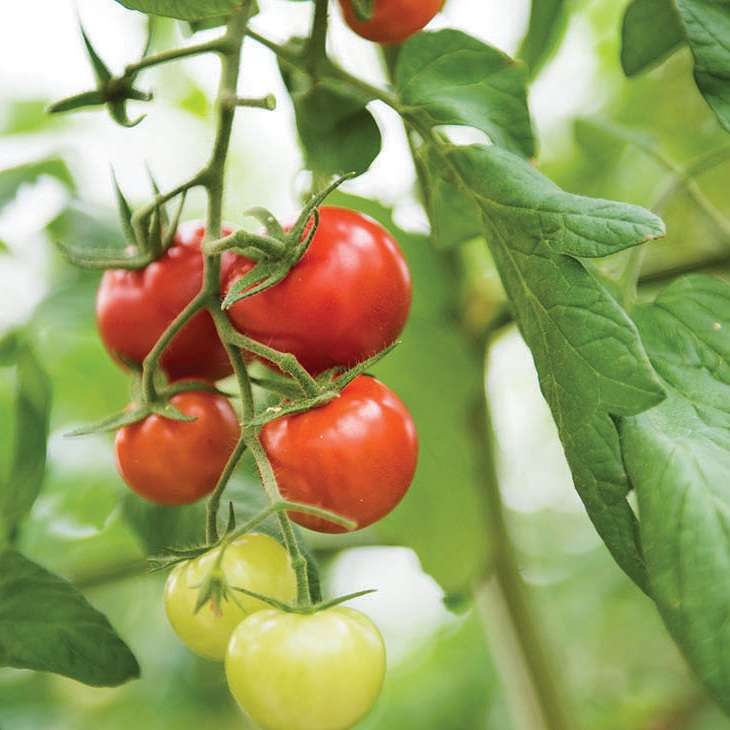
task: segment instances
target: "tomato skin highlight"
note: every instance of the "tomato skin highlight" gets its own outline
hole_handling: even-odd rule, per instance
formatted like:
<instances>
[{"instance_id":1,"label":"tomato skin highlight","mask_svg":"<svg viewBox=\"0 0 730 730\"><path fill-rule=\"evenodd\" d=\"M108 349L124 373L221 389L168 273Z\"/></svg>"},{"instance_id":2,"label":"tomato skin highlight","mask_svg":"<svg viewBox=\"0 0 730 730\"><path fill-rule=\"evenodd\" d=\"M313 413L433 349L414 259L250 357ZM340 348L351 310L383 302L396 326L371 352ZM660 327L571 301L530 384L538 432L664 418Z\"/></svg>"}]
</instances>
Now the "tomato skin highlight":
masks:
<instances>
[{"instance_id":1,"label":"tomato skin highlight","mask_svg":"<svg viewBox=\"0 0 730 730\"><path fill-rule=\"evenodd\" d=\"M397 340L408 318L412 294L410 275L404 256L397 243L381 225L358 212L341 208L323 206L319 209L320 223L307 252L282 281L265 291L235 303L228 311L231 322L239 332L277 350L294 354L305 369L314 375L336 366L350 367L372 356ZM238 256L224 285L224 292L253 267L251 260Z\"/></svg>"},{"instance_id":2,"label":"tomato skin highlight","mask_svg":"<svg viewBox=\"0 0 730 730\"><path fill-rule=\"evenodd\" d=\"M314 614L304 615L271 610L260 611L244 619L232 634L225 665L229 687L235 699L262 730L346 730L363 718L374 706L380 693L385 673L385 649L378 629L364 614L347 607L338 606Z\"/></svg>"},{"instance_id":3,"label":"tomato skin highlight","mask_svg":"<svg viewBox=\"0 0 730 730\"><path fill-rule=\"evenodd\" d=\"M169 401L184 414L196 417L195 421L178 421L154 414L118 430L115 437L114 450L119 473L130 488L144 498L161 505L179 505L192 503L212 492L239 438L240 428L237 415L226 398L216 393L192 390L176 394Z\"/></svg>"},{"instance_id":4,"label":"tomato skin highlight","mask_svg":"<svg viewBox=\"0 0 730 730\"><path fill-rule=\"evenodd\" d=\"M445 0L373 0L373 14L367 21L361 21L357 19L351 0L338 0L346 23L357 34L365 39L383 44L401 43L414 33L428 24L442 8Z\"/></svg>"},{"instance_id":5,"label":"tomato skin highlight","mask_svg":"<svg viewBox=\"0 0 730 730\"><path fill-rule=\"evenodd\" d=\"M181 640L193 651L200 655L214 660L223 661L232 632L245 617L256 611L268 608L268 604L233 589L238 586L289 604L296 598L297 581L285 548L273 538L263 534L249 533L233 540L226 548L220 567L235 599L224 598L216 611L212 601L195 612L200 587L214 566L221 548L217 547L192 560L182 562L174 567L167 580L164 593L165 608L169 623Z\"/></svg>"},{"instance_id":6,"label":"tomato skin highlight","mask_svg":"<svg viewBox=\"0 0 730 730\"><path fill-rule=\"evenodd\" d=\"M108 269L102 277L96 300L96 318L99 334L107 350L115 361L124 367L124 359L140 364L173 320L198 293L202 287L204 259L200 249L206 227L199 221L190 221L180 226L171 245L159 258L143 268L134 270ZM217 334L213 320L208 312L202 311L195 314L170 343L161 357L160 364L171 379L194 378L215 381L232 374L233 370L224 347ZM221 257L221 278L225 277L234 257L226 252ZM225 225L222 232L227 235L233 232L233 227Z\"/></svg>"},{"instance_id":7,"label":"tomato skin highlight","mask_svg":"<svg viewBox=\"0 0 730 730\"><path fill-rule=\"evenodd\" d=\"M382 518L398 504L410 486L417 465L418 441L415 426L408 410L392 390L372 377L359 376L343 390L338 398L310 411L282 417L266 424L261 430L260 439L273 468L281 494L285 499L326 509L354 521L357 529L367 526ZM328 520L292 510L289 514L296 523L313 530L327 533L346 532L346 528Z\"/></svg>"}]
</instances>

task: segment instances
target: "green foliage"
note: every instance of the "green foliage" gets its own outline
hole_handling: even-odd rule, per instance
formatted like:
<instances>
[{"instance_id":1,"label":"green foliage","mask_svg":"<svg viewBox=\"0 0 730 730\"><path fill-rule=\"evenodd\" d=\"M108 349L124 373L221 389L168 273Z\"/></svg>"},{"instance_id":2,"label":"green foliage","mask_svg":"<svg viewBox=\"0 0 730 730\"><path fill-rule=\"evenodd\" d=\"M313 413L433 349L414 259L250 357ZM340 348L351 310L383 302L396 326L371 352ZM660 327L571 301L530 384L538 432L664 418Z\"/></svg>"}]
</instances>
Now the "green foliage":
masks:
<instances>
[{"instance_id":1,"label":"green foliage","mask_svg":"<svg viewBox=\"0 0 730 730\"><path fill-rule=\"evenodd\" d=\"M2 414L14 414L14 434L12 451L7 468L0 468L0 549L13 536L20 522L30 510L41 489L45 469L47 441L51 400L51 384L45 371L32 349L24 341L21 333L13 333L0 340L0 367L14 366L16 374L16 384L13 402L3 404Z\"/></svg>"},{"instance_id":2,"label":"green foliage","mask_svg":"<svg viewBox=\"0 0 730 730\"><path fill-rule=\"evenodd\" d=\"M699 275L678 279L651 302L632 311L651 361L662 380L669 397L659 406L621 423L621 437L628 473L638 495L642 541L651 592L669 629L712 694L726 710L730 709L730 682L727 669L730 664L730 590L727 578L730 568L730 399L730 349L727 333L730 323L730 288L726 283Z\"/></svg>"},{"instance_id":3,"label":"green foliage","mask_svg":"<svg viewBox=\"0 0 730 730\"><path fill-rule=\"evenodd\" d=\"M38 161L0 171L0 211L6 205L14 200L21 186L34 183L43 176L48 176L57 180L69 190L75 190L75 184L65 161L57 157L49 157Z\"/></svg>"},{"instance_id":4,"label":"green foliage","mask_svg":"<svg viewBox=\"0 0 730 730\"><path fill-rule=\"evenodd\" d=\"M116 0L129 9L153 15L170 17L190 21L200 21L210 18L219 18L223 16L228 16L243 5L242 0ZM215 25L219 24L216 19Z\"/></svg>"},{"instance_id":5,"label":"green foliage","mask_svg":"<svg viewBox=\"0 0 730 730\"><path fill-rule=\"evenodd\" d=\"M649 212L633 206L566 194L540 173L516 157L495 148L474 147L450 149L448 158L474 192L482 213L490 248L523 335L532 352L544 395L551 407L578 491L593 522L619 564L641 587L646 583L635 517L625 498L629 490L612 415L635 415L659 402L664 394L644 354L636 329L617 303L574 257L600 257L664 234L662 222Z\"/></svg>"},{"instance_id":6,"label":"green foliage","mask_svg":"<svg viewBox=\"0 0 730 730\"><path fill-rule=\"evenodd\" d=\"M324 180L351 172L362 175L381 151L381 135L377 124L360 96L354 93L346 86L328 81L311 82L310 77L280 63L282 76L293 102L298 132L307 167Z\"/></svg>"},{"instance_id":7,"label":"green foliage","mask_svg":"<svg viewBox=\"0 0 730 730\"><path fill-rule=\"evenodd\" d=\"M556 51L559 46L567 28L570 11L565 0L532 0L530 7L530 14L528 28L516 56L528 66L530 79L536 78L540 70Z\"/></svg>"},{"instance_id":8,"label":"green foliage","mask_svg":"<svg viewBox=\"0 0 730 730\"><path fill-rule=\"evenodd\" d=\"M626 76L633 76L661 63L665 58L676 50L685 40L683 29L675 7L671 0L633 0L627 8L623 18L622 31L621 63Z\"/></svg>"},{"instance_id":9,"label":"green foliage","mask_svg":"<svg viewBox=\"0 0 730 730\"><path fill-rule=\"evenodd\" d=\"M719 3L706 0L675 0L689 43L695 62L694 74L697 85L722 126L730 132L730 7L725 3Z\"/></svg>"},{"instance_id":10,"label":"green foliage","mask_svg":"<svg viewBox=\"0 0 730 730\"><path fill-rule=\"evenodd\" d=\"M103 615L93 608L72 585L12 550L6 550L0 554L2 569L0 576L0 665L56 672L93 686L114 686L139 676L139 668L134 657Z\"/></svg>"},{"instance_id":11,"label":"green foliage","mask_svg":"<svg viewBox=\"0 0 730 730\"><path fill-rule=\"evenodd\" d=\"M471 126L485 133L495 144L528 158L535 154L535 146L526 99L526 69L501 52L460 31L443 30L432 33L418 33L406 42L398 59L395 82L402 113L422 119L428 125L460 125Z\"/></svg>"}]
</instances>

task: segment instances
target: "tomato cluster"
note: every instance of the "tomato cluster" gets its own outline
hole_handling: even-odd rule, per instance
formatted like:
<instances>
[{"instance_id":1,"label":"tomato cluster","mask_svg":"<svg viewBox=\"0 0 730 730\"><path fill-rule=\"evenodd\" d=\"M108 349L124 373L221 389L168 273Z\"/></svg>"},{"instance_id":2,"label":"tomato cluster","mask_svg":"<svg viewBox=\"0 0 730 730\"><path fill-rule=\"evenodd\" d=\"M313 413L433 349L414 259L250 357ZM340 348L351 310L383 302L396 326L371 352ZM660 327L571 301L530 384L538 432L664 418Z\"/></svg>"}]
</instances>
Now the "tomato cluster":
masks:
<instances>
[{"instance_id":1,"label":"tomato cluster","mask_svg":"<svg viewBox=\"0 0 730 730\"><path fill-rule=\"evenodd\" d=\"M357 212L325 206L318 213L318 226L309 240L311 221L302 238L310 244L281 281L267 289L235 301L227 311L229 328L219 328L205 305L185 320L182 314L202 293L206 260L201 248L206 228L199 223L183 224L164 254L142 269L105 272L96 298L99 335L113 358L124 367L143 367L148 389L139 391L143 406L149 398L149 369L156 364L167 378L170 397L156 400L135 420L116 431L115 452L119 472L130 488L148 500L165 505L186 505L213 493L239 444L249 446L231 402L213 384L234 371L221 335L237 345L263 344L265 356L294 355L313 387L327 390L327 402L309 410L294 409L264 420L256 434L282 499L305 508L288 510L292 521L319 532L343 532L342 524L305 511L310 506L351 521L353 530L370 525L390 512L404 496L415 474L418 444L414 423L404 404L386 385L364 374L338 377L392 345L404 328L412 301L409 270L398 244L379 224ZM168 577L164 602L171 627L194 652L224 662L232 695L260 726L272 730L344 730L362 718L376 701L384 677L385 655L379 631L365 616L348 608L300 606L302 577L294 572L288 550L270 536L248 533L233 539L225 538L194 559L180 561ZM219 296L221 300L260 262L225 250L220 256ZM164 348L160 340L172 325L177 331Z\"/></svg>"}]
</instances>

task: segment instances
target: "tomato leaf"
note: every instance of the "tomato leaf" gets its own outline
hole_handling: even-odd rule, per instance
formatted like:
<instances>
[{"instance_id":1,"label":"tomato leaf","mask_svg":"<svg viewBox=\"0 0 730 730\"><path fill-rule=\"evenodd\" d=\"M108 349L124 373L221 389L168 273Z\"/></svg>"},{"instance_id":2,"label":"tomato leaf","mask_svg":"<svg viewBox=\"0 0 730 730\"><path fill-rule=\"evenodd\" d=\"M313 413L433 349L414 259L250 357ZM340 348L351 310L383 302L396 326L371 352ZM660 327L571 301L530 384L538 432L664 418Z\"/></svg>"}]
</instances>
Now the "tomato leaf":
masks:
<instances>
[{"instance_id":1,"label":"tomato leaf","mask_svg":"<svg viewBox=\"0 0 730 730\"><path fill-rule=\"evenodd\" d=\"M486 498L479 477L479 467L470 444L470 429L467 416L474 400L483 397L484 362L480 356L472 351L449 319L447 312L451 294L442 259L423 236L409 234L394 225L391 212L374 202L336 192L331 197L332 203L359 210L374 218L387 228L399 243L408 261L413 284L413 306L399 346L373 368L374 374L388 384L405 403L416 424L420 442L419 461L413 484L402 501L393 512L370 528L386 543L408 546L418 554L423 569L437 580L448 596L467 596L489 573L491 561Z\"/></svg>"},{"instance_id":2,"label":"tomato leaf","mask_svg":"<svg viewBox=\"0 0 730 730\"><path fill-rule=\"evenodd\" d=\"M623 18L621 36L621 63L625 74L630 77L659 64L675 51L685 40L684 32L675 7L671 0L633 0L627 8Z\"/></svg>"},{"instance_id":3,"label":"tomato leaf","mask_svg":"<svg viewBox=\"0 0 730 730\"><path fill-rule=\"evenodd\" d=\"M530 14L527 32L520 45L516 57L525 62L529 70L529 79L535 78L545 63L550 59L557 49L565 33L568 23L569 10L566 6L565 0L532 0L530 8Z\"/></svg>"},{"instance_id":4,"label":"tomato leaf","mask_svg":"<svg viewBox=\"0 0 730 730\"><path fill-rule=\"evenodd\" d=\"M621 440L628 472L637 493L643 543L651 592L667 627L707 688L726 711L730 710L730 538L730 308L730 285L699 274L676 280L651 303L632 311L649 356L668 393L667 400L656 408L620 422Z\"/></svg>"},{"instance_id":5,"label":"tomato leaf","mask_svg":"<svg viewBox=\"0 0 730 730\"><path fill-rule=\"evenodd\" d=\"M29 512L39 493L45 472L47 442L51 401L50 380L31 348L17 335L13 340L6 339L1 365L14 364L16 371L14 402L1 409L4 414L14 413L14 436L9 467L0 477L0 547L6 538L11 537L21 519Z\"/></svg>"},{"instance_id":6,"label":"tomato leaf","mask_svg":"<svg viewBox=\"0 0 730 730\"><path fill-rule=\"evenodd\" d=\"M243 6L243 0L116 0L124 6L132 10L137 10L149 14L170 17L190 21L200 21L212 18L218 19L222 16L226 16Z\"/></svg>"},{"instance_id":7,"label":"tomato leaf","mask_svg":"<svg viewBox=\"0 0 730 730\"><path fill-rule=\"evenodd\" d=\"M524 338L532 352L542 390L555 419L578 492L593 523L617 562L641 587L646 585L637 521L626 499L629 485L621 459L618 435L612 417L634 415L661 402L664 392L644 352L636 328L619 305L588 272L576 257L600 257L663 234L663 223L651 213L635 206L567 194L522 159L493 147L452 148L446 155L459 176L473 189L484 220L485 235Z\"/></svg>"},{"instance_id":8,"label":"tomato leaf","mask_svg":"<svg viewBox=\"0 0 730 730\"><path fill-rule=\"evenodd\" d=\"M365 172L380 152L382 140L377 124L360 96L354 94L345 87L329 81L312 84L308 76L281 64L280 72L293 101L298 133L301 141L307 165L316 174L326 178L352 172L361 174Z\"/></svg>"},{"instance_id":9,"label":"tomato leaf","mask_svg":"<svg viewBox=\"0 0 730 730\"><path fill-rule=\"evenodd\" d=\"M122 502L122 509L125 520L140 541L147 556L157 555L168 549L183 548L203 544L205 539L205 507L203 502L185 506L173 507L157 505L145 500L130 491L125 496Z\"/></svg>"},{"instance_id":10,"label":"tomato leaf","mask_svg":"<svg viewBox=\"0 0 730 730\"><path fill-rule=\"evenodd\" d=\"M70 190L75 190L75 183L65 162L61 158L50 157L34 162L0 171L0 210L14 199L22 185L35 183L40 177L47 176L54 178Z\"/></svg>"},{"instance_id":11,"label":"tomato leaf","mask_svg":"<svg viewBox=\"0 0 730 730\"><path fill-rule=\"evenodd\" d=\"M695 80L699 89L720 123L726 130L730 131L730 5L725 2L720 3L712 0L673 0L679 13L695 62L694 72Z\"/></svg>"},{"instance_id":12,"label":"tomato leaf","mask_svg":"<svg viewBox=\"0 0 730 730\"><path fill-rule=\"evenodd\" d=\"M395 76L395 82L399 102L405 114L421 116L429 125L460 125L471 126L485 133L495 144L526 157L535 155L535 145L526 98L526 68L503 53L460 31L446 29L431 33L427 32L415 34L404 44L398 59Z\"/></svg>"},{"instance_id":13,"label":"tomato leaf","mask_svg":"<svg viewBox=\"0 0 730 730\"><path fill-rule=\"evenodd\" d=\"M114 631L105 616L91 606L73 585L12 550L6 550L0 556L0 665L52 672L70 677L91 686L115 686L139 676L139 666L129 649Z\"/></svg>"}]
</instances>

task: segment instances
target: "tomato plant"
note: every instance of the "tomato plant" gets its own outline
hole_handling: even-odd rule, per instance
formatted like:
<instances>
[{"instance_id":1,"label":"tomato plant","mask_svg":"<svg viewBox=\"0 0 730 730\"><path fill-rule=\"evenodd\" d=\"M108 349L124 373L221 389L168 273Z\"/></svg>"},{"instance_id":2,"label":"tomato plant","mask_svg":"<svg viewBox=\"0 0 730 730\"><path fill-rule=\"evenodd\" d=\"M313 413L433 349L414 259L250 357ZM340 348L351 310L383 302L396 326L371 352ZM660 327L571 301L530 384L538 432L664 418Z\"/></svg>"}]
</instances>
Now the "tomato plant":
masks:
<instances>
[{"instance_id":1,"label":"tomato plant","mask_svg":"<svg viewBox=\"0 0 730 730\"><path fill-rule=\"evenodd\" d=\"M233 632L225 662L226 675L233 697L263 730L344 730L355 724L371 710L378 698L385 674L385 650L379 631L366 615L346 607L334 607L312 614L300 614L271 610L260 611L243 620Z\"/></svg>"},{"instance_id":2,"label":"tomato plant","mask_svg":"<svg viewBox=\"0 0 730 730\"><path fill-rule=\"evenodd\" d=\"M370 357L395 341L403 330L409 313L412 292L409 270L398 244L380 224L358 212L342 208L322 206L319 225L306 253L283 280L271 288L235 303L227 310L232 323L241 333L280 351L292 353L307 370L314 374L336 366L351 366ZM224 287L226 291L254 266L251 260L239 256L230 268Z\"/></svg>"},{"instance_id":3,"label":"tomato plant","mask_svg":"<svg viewBox=\"0 0 730 730\"><path fill-rule=\"evenodd\" d=\"M371 524L390 512L404 496L414 476L418 452L418 441L414 423L406 407L393 391L374 378L359 376L343 390L338 398L318 408L302 413L282 417L266 424L261 432L261 442L269 458L282 494L290 500L323 508L353 520L359 529ZM295 511L291 516L299 524L321 532L343 532L344 528L324 519Z\"/></svg>"},{"instance_id":4,"label":"tomato plant","mask_svg":"<svg viewBox=\"0 0 730 730\"><path fill-rule=\"evenodd\" d=\"M232 631L248 615L269 606L263 602L234 588L243 588L286 603L293 601L296 595L296 577L292 569L287 551L279 542L264 534L250 533L235 539L226 545L218 567L218 560L222 547L217 547L192 560L182 562L174 568L167 579L164 595L165 610L170 624L182 641L192 650L205 657L223 661ZM227 587L218 603L212 598L196 612L195 610L201 586L215 568L220 571Z\"/></svg>"},{"instance_id":5,"label":"tomato plant","mask_svg":"<svg viewBox=\"0 0 730 730\"><path fill-rule=\"evenodd\" d=\"M372 15L366 20L359 20L352 0L338 0L345 20L352 30L365 39L385 44L400 43L404 41L415 32L423 28L443 8L444 0L372 0Z\"/></svg>"},{"instance_id":6,"label":"tomato plant","mask_svg":"<svg viewBox=\"0 0 730 730\"><path fill-rule=\"evenodd\" d=\"M200 222L192 221L180 226L171 245L159 258L141 269L110 269L104 273L97 293L96 314L98 329L104 345L117 362L123 365L125 360L140 364L168 326L200 290L203 278L203 259L200 248L206 229ZM214 381L231 374L232 368L209 312L201 311L194 315L170 343L161 357L161 365L172 379L196 377ZM232 258L228 253L222 259L222 276ZM232 228L224 227L224 233L232 233Z\"/></svg>"},{"instance_id":7,"label":"tomato plant","mask_svg":"<svg viewBox=\"0 0 730 730\"><path fill-rule=\"evenodd\" d=\"M174 420L154 413L117 431L114 444L117 466L122 477L131 489L152 502L165 505L178 505L191 503L209 494L214 488L238 440L240 428L236 414L225 396L206 391L191 390L175 394L169 402L186 416L195 417L193 421Z\"/></svg>"}]
</instances>

